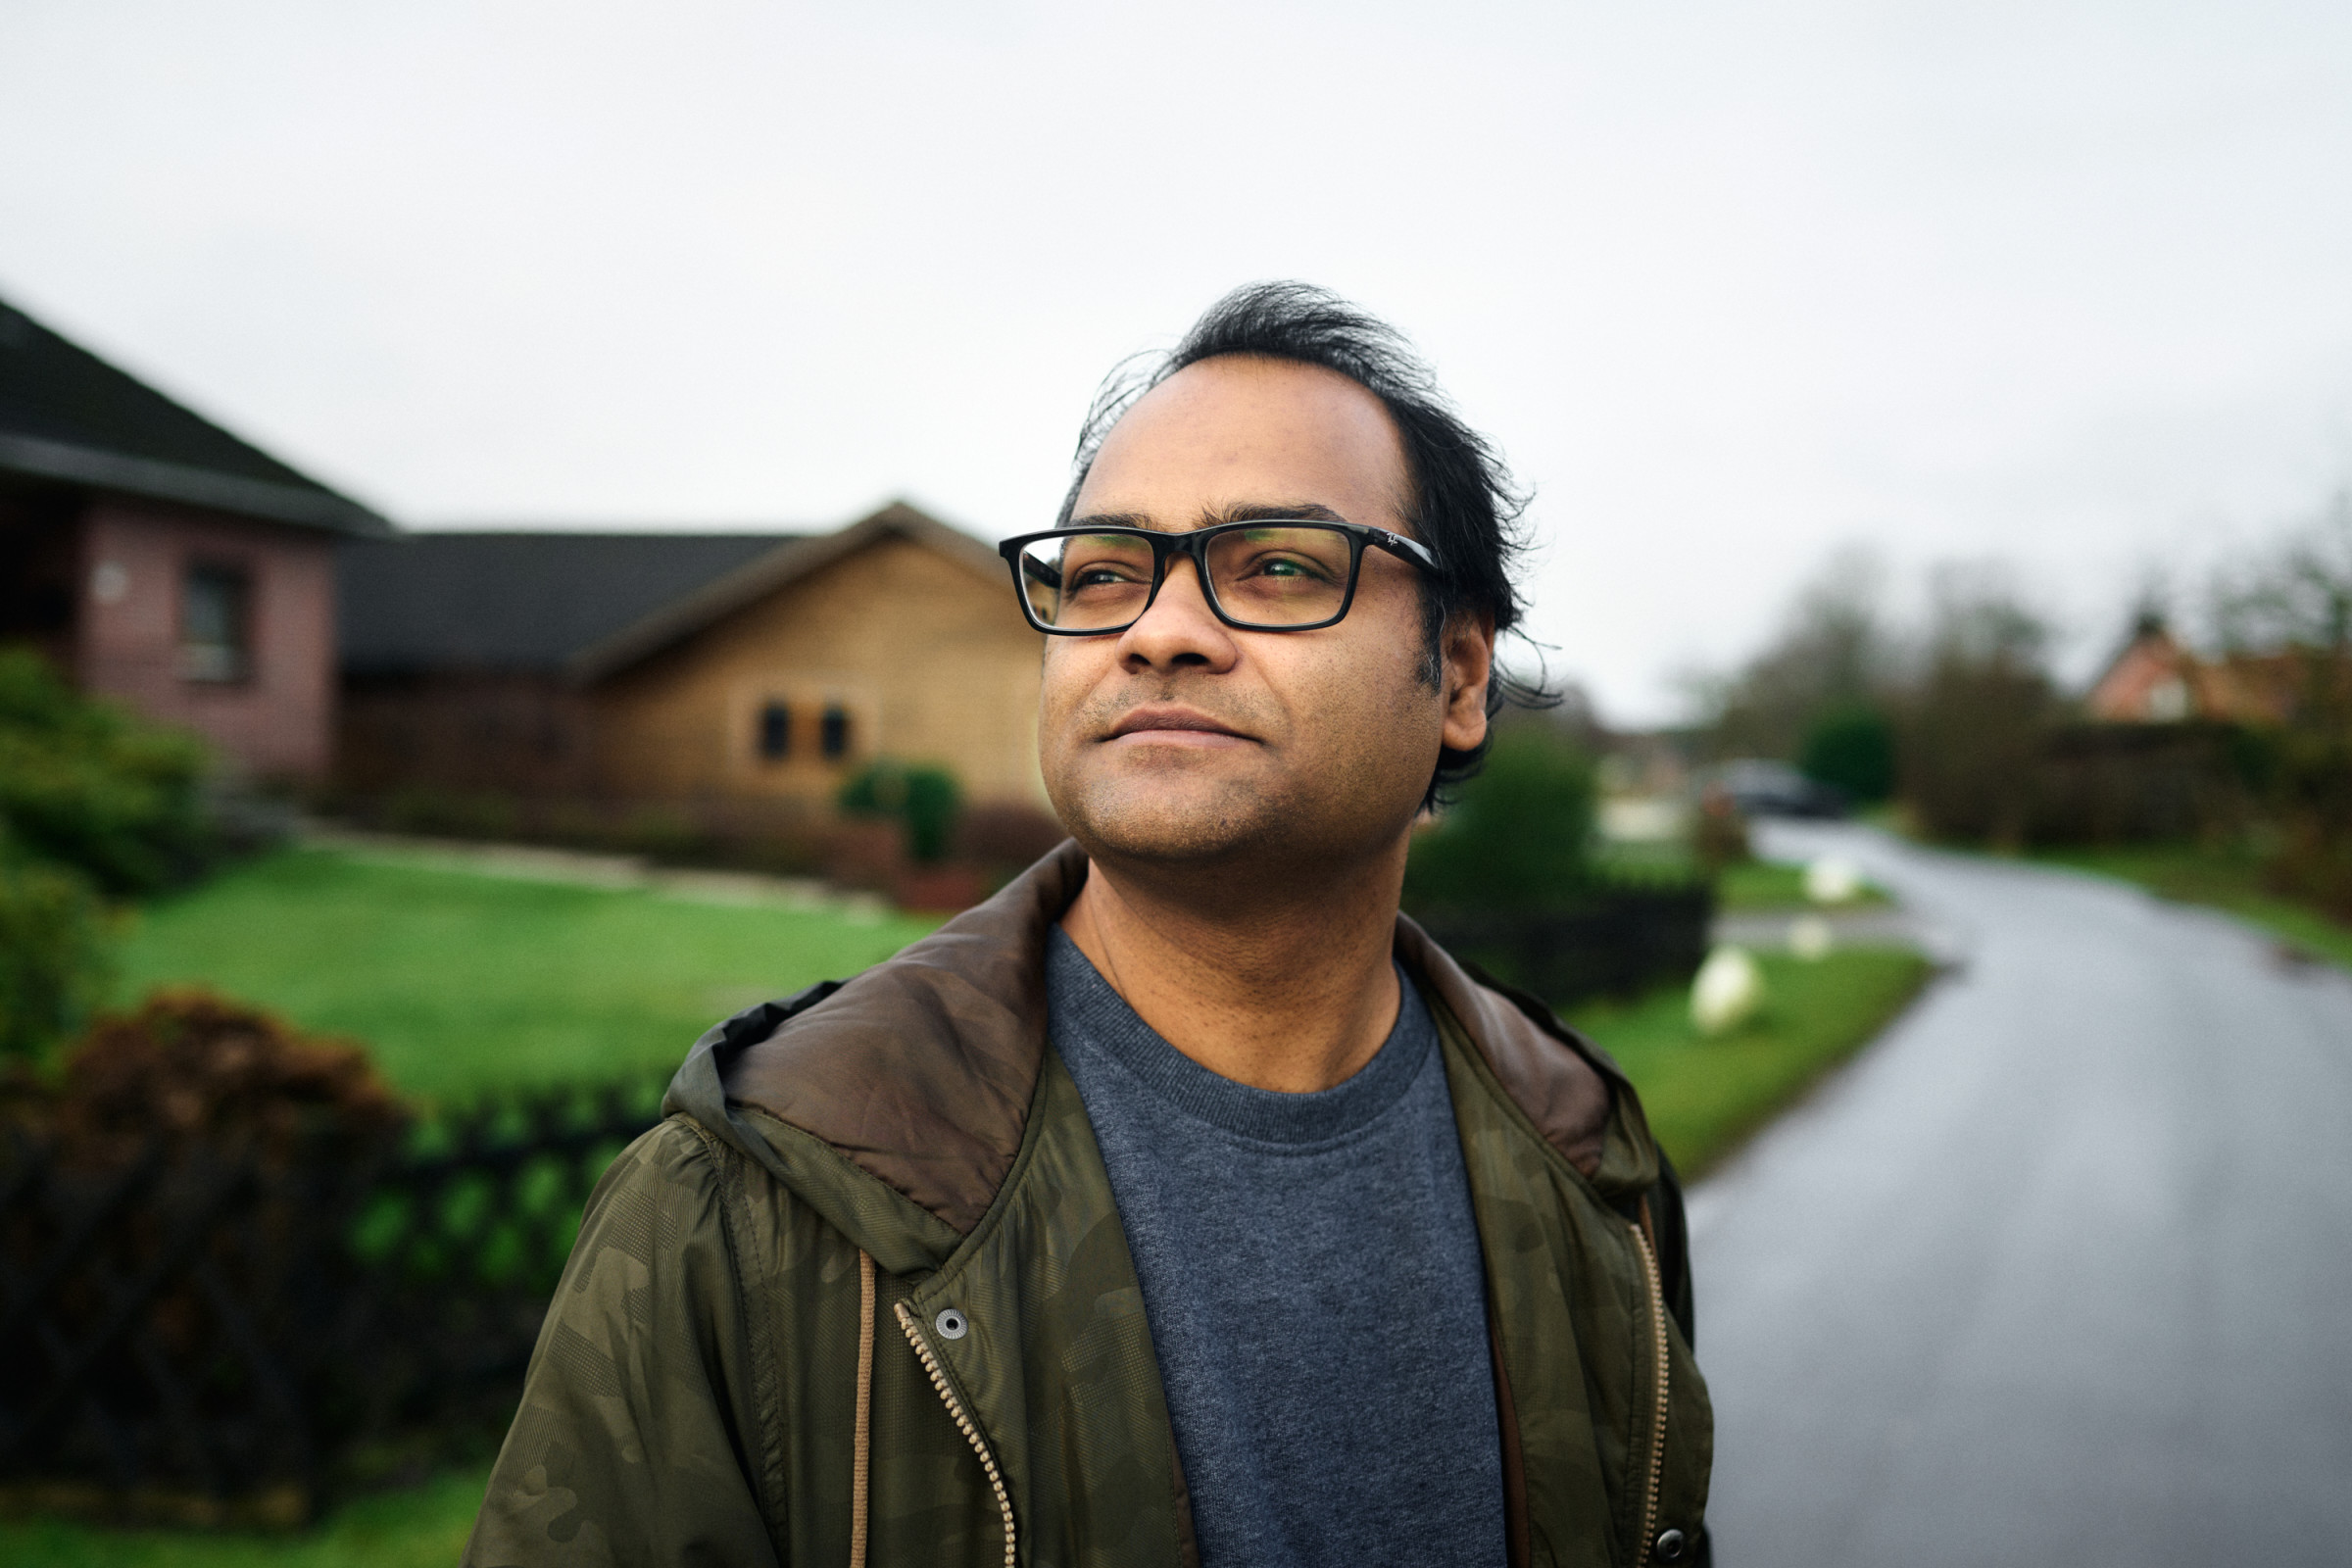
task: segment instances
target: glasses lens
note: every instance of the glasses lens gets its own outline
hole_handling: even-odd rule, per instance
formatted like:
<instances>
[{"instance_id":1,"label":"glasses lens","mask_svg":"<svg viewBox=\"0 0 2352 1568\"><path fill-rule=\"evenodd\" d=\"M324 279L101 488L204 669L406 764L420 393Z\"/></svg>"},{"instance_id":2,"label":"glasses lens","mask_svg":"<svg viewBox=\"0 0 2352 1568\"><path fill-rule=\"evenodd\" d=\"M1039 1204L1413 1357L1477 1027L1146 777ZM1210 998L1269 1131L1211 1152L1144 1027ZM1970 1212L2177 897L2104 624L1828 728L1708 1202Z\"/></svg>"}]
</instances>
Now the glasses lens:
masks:
<instances>
[{"instance_id":1,"label":"glasses lens","mask_svg":"<svg viewBox=\"0 0 2352 1568\"><path fill-rule=\"evenodd\" d=\"M1329 620L1340 612L1348 591L1352 553L1348 536L1335 527L1288 523L1239 529L1213 537L1207 549L1211 579L1219 606L1235 620L1259 626L1299 626Z\"/></svg>"},{"instance_id":2,"label":"glasses lens","mask_svg":"<svg viewBox=\"0 0 2352 1568\"><path fill-rule=\"evenodd\" d=\"M1119 534L1047 536L1024 547L1018 560L1021 585L1035 619L1040 625L1076 630L1113 629L1138 619L1151 596L1154 556L1149 541Z\"/></svg>"}]
</instances>

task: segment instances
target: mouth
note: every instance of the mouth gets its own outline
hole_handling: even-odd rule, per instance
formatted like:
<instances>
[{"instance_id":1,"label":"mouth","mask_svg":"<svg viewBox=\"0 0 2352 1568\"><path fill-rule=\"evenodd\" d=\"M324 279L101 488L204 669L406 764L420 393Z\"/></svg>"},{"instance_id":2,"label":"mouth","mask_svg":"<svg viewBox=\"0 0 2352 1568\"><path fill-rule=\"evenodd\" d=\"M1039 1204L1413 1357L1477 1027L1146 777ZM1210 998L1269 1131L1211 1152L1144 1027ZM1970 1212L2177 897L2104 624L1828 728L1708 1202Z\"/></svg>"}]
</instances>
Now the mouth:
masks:
<instances>
[{"instance_id":1,"label":"mouth","mask_svg":"<svg viewBox=\"0 0 2352 1568\"><path fill-rule=\"evenodd\" d=\"M1150 744L1211 747L1252 743L1254 738L1195 710L1171 705L1148 705L1129 710L1103 738L1106 743Z\"/></svg>"}]
</instances>

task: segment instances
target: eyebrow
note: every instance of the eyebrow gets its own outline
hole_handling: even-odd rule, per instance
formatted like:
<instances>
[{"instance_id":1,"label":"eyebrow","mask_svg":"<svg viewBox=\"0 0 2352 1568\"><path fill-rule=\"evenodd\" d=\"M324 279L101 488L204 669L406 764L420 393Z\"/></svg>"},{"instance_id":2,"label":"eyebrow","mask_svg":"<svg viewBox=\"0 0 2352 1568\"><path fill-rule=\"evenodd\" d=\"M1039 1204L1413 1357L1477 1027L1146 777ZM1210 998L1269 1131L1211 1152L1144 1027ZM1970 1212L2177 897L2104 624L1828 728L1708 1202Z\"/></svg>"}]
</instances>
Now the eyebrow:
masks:
<instances>
[{"instance_id":1,"label":"eyebrow","mask_svg":"<svg viewBox=\"0 0 2352 1568\"><path fill-rule=\"evenodd\" d=\"M1327 506L1311 502L1288 503L1238 503L1204 511L1197 527L1207 527L1225 523L1296 519L1346 523L1350 520ZM1160 528L1147 514L1131 513L1094 514L1072 518L1066 526L1073 529L1121 527L1159 531L1185 531Z\"/></svg>"}]
</instances>

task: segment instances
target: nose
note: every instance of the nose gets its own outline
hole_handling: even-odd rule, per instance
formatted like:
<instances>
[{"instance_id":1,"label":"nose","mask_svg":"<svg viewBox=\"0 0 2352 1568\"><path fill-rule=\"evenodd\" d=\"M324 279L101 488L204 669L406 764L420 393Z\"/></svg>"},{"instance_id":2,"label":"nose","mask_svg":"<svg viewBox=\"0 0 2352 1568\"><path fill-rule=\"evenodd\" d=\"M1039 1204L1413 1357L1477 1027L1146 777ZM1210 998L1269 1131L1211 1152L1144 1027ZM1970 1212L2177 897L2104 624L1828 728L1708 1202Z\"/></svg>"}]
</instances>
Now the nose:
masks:
<instances>
[{"instance_id":1,"label":"nose","mask_svg":"<svg viewBox=\"0 0 2352 1568\"><path fill-rule=\"evenodd\" d=\"M1121 635L1117 652L1123 664L1135 672L1195 666L1216 671L1231 667L1240 651L1230 628L1220 621L1208 605L1194 561L1181 555L1170 561L1159 588L1147 612Z\"/></svg>"}]
</instances>

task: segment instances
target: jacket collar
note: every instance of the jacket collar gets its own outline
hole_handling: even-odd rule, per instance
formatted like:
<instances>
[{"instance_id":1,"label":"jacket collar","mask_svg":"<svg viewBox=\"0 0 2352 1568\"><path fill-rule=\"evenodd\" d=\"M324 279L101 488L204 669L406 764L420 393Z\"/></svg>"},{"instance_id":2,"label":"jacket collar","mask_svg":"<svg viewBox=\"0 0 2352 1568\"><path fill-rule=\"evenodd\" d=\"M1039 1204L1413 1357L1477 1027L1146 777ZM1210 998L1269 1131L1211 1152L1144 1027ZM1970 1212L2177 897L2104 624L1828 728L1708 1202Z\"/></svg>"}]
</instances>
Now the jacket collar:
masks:
<instances>
[{"instance_id":1,"label":"jacket collar","mask_svg":"<svg viewBox=\"0 0 2352 1568\"><path fill-rule=\"evenodd\" d=\"M758 1111L817 1141L960 1236L969 1233L993 1203L1021 1148L1048 1041L1044 958L1049 928L1068 909L1088 872L1087 857L1067 840L991 899L851 981L752 1009L706 1034L673 1081L664 1108L685 1111L713 1132L744 1141L739 1111ZM1543 1139L1602 1189L1636 1191L1656 1179L1656 1155L1616 1065L1533 999L1481 983L1400 914L1396 954L1479 1050L1497 1082ZM749 1150L780 1176L772 1149Z\"/></svg>"}]
</instances>

